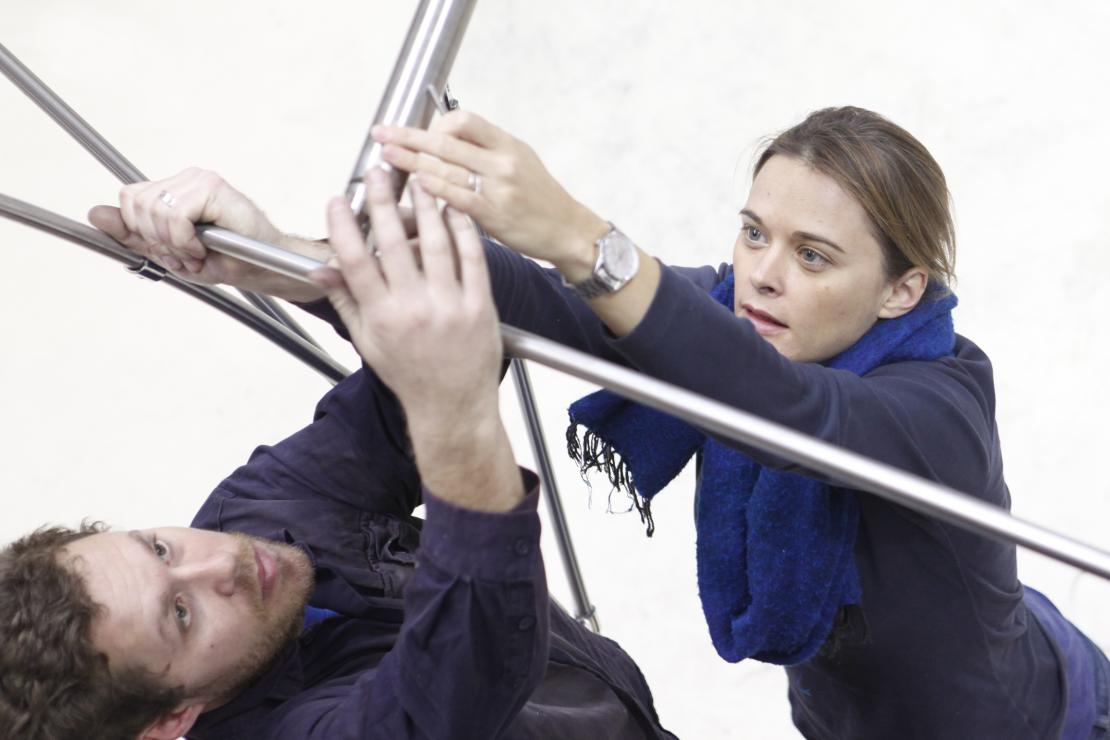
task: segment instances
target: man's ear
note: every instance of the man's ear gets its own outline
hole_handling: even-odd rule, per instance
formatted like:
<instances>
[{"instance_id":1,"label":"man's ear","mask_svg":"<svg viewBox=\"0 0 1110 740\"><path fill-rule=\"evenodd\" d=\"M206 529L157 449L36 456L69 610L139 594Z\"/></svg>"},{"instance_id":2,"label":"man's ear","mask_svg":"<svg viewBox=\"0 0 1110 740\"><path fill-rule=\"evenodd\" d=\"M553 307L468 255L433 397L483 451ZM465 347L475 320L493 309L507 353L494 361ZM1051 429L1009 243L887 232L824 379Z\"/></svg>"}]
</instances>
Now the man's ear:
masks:
<instances>
[{"instance_id":1,"label":"man's ear","mask_svg":"<svg viewBox=\"0 0 1110 740\"><path fill-rule=\"evenodd\" d=\"M200 702L188 704L182 704L172 711L162 715L150 723L139 735L139 740L176 740L184 736L191 728L204 709L204 704Z\"/></svg>"},{"instance_id":2,"label":"man's ear","mask_svg":"<svg viewBox=\"0 0 1110 740\"><path fill-rule=\"evenodd\" d=\"M922 267L913 267L892 282L889 287L889 292L879 311L878 318L886 319L899 317L911 311L917 304L923 295L928 284L928 272Z\"/></svg>"}]
</instances>

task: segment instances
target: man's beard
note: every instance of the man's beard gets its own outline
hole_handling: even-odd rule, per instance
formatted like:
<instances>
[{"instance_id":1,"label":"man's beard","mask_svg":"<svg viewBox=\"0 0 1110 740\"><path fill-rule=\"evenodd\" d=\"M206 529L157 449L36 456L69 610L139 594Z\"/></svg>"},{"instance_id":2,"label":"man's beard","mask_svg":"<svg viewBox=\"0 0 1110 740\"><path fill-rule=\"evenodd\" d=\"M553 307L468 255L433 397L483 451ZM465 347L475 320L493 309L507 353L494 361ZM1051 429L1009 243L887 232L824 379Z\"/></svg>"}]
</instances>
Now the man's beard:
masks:
<instances>
[{"instance_id":1,"label":"man's beard","mask_svg":"<svg viewBox=\"0 0 1110 740\"><path fill-rule=\"evenodd\" d=\"M280 585L268 606L262 603L253 543L256 539L240 533L234 533L240 548L236 577L236 585L257 596L252 605L252 611L260 626L247 653L232 672L220 677L206 687L205 694L221 697L208 708L214 708L231 700L245 689L266 670L283 649L299 635L303 627L304 611L314 584L314 573L307 555L296 547L264 539L257 540L262 547L279 553Z\"/></svg>"}]
</instances>

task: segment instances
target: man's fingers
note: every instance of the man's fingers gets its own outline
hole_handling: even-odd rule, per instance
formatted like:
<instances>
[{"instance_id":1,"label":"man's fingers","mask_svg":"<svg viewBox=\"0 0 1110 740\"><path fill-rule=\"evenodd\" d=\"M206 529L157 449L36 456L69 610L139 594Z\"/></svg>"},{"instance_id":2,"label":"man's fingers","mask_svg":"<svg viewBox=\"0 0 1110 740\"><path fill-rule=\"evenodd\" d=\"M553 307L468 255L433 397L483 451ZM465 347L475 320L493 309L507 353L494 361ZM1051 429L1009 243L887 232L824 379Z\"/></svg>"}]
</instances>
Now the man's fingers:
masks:
<instances>
[{"instance_id":1,"label":"man's fingers","mask_svg":"<svg viewBox=\"0 0 1110 740\"><path fill-rule=\"evenodd\" d=\"M459 260L460 280L462 284L465 299L473 305L483 302L492 302L491 288L484 248L472 221L466 215L448 206L445 216L454 239Z\"/></svg>"},{"instance_id":2,"label":"man's fingers","mask_svg":"<svg viewBox=\"0 0 1110 740\"><path fill-rule=\"evenodd\" d=\"M106 205L99 205L91 208L87 215L89 222L96 228L106 233L118 242L124 243L132 237L132 233L124 222L119 208Z\"/></svg>"},{"instance_id":3,"label":"man's fingers","mask_svg":"<svg viewBox=\"0 0 1110 740\"><path fill-rule=\"evenodd\" d=\"M385 289L384 281L375 260L368 253L361 231L352 214L348 203L342 197L337 197L328 203L327 216L329 242L336 254L342 274L347 286L357 301L366 302L381 296Z\"/></svg>"},{"instance_id":4,"label":"man's fingers","mask_svg":"<svg viewBox=\"0 0 1110 740\"><path fill-rule=\"evenodd\" d=\"M441 292L457 289L457 284L454 249L435 200L421 188L415 181L410 189L419 231L418 241L422 266L428 281L434 289Z\"/></svg>"},{"instance_id":5,"label":"man's fingers","mask_svg":"<svg viewBox=\"0 0 1110 740\"><path fill-rule=\"evenodd\" d=\"M413 252L407 245L407 236L399 214L390 178L381 168L374 167L367 171L365 178L367 189L367 209L379 258L381 272L390 286L399 290L409 289L418 277L419 272Z\"/></svg>"}]
</instances>

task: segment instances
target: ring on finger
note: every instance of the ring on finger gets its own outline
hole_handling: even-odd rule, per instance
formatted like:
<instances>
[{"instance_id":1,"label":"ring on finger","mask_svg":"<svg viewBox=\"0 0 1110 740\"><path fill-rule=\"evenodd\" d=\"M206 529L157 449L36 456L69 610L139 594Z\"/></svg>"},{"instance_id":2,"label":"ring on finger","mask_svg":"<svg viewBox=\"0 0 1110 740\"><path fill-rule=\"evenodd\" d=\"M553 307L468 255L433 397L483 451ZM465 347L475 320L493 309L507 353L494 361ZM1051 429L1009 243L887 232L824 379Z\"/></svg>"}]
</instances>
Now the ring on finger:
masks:
<instances>
[{"instance_id":1,"label":"ring on finger","mask_svg":"<svg viewBox=\"0 0 1110 740\"><path fill-rule=\"evenodd\" d=\"M482 191L482 176L479 174L471 171L468 176L467 183L468 188L472 190L476 195L480 195Z\"/></svg>"},{"instance_id":2,"label":"ring on finger","mask_svg":"<svg viewBox=\"0 0 1110 740\"><path fill-rule=\"evenodd\" d=\"M166 205L167 207L172 208L176 200L174 196L166 190L162 190L158 195L158 199Z\"/></svg>"}]
</instances>

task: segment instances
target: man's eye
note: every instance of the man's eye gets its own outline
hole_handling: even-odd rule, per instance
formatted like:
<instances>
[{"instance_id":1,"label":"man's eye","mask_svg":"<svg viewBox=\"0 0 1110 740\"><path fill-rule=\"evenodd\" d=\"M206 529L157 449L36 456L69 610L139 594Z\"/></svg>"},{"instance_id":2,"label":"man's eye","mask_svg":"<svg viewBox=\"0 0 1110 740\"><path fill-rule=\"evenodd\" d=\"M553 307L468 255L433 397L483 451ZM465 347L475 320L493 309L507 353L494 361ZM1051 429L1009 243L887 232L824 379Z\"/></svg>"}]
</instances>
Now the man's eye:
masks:
<instances>
[{"instance_id":1,"label":"man's eye","mask_svg":"<svg viewBox=\"0 0 1110 740\"><path fill-rule=\"evenodd\" d=\"M191 620L191 616L189 610L180 600L176 601L174 606L175 616L179 623L185 628L189 627Z\"/></svg>"}]
</instances>

